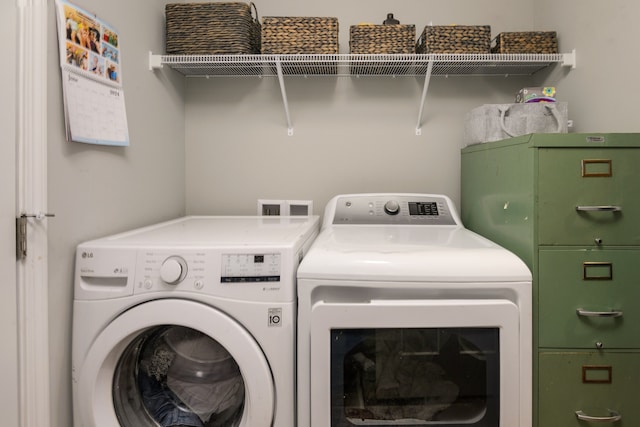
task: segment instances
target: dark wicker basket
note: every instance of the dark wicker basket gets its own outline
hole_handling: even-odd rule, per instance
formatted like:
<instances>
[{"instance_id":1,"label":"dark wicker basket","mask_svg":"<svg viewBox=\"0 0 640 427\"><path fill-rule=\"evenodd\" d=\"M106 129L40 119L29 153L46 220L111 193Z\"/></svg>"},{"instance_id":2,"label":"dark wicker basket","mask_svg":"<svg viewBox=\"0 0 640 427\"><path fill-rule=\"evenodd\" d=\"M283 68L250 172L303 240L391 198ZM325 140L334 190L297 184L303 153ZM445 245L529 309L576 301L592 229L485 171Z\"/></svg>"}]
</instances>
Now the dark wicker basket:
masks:
<instances>
[{"instance_id":1,"label":"dark wicker basket","mask_svg":"<svg viewBox=\"0 0 640 427\"><path fill-rule=\"evenodd\" d=\"M416 52L422 54L444 54L489 53L491 42L491 28L487 25L477 26L455 25L449 26L426 26L416 44Z\"/></svg>"},{"instance_id":2,"label":"dark wicker basket","mask_svg":"<svg viewBox=\"0 0 640 427\"><path fill-rule=\"evenodd\" d=\"M333 17L264 17L262 24L262 45L261 50L263 54L338 54L338 19Z\"/></svg>"},{"instance_id":3,"label":"dark wicker basket","mask_svg":"<svg viewBox=\"0 0 640 427\"><path fill-rule=\"evenodd\" d=\"M350 53L355 54L411 54L415 53L415 38L416 34L415 25L405 25L401 24L385 25L376 25L369 24L365 25L355 25L350 27Z\"/></svg>"},{"instance_id":4,"label":"dark wicker basket","mask_svg":"<svg viewBox=\"0 0 640 427\"><path fill-rule=\"evenodd\" d=\"M495 44L491 49L491 53L517 54L515 53L536 54L554 54L558 53L558 48L557 33L554 31L547 31L545 32L504 32L499 34L495 39Z\"/></svg>"},{"instance_id":5,"label":"dark wicker basket","mask_svg":"<svg viewBox=\"0 0 640 427\"><path fill-rule=\"evenodd\" d=\"M211 2L207 3L185 3L169 4L165 5L166 29L166 54L190 55L256 54L260 53L260 38L261 34L257 11L253 3L218 3ZM255 12L255 18L252 14L252 7Z\"/></svg>"}]
</instances>

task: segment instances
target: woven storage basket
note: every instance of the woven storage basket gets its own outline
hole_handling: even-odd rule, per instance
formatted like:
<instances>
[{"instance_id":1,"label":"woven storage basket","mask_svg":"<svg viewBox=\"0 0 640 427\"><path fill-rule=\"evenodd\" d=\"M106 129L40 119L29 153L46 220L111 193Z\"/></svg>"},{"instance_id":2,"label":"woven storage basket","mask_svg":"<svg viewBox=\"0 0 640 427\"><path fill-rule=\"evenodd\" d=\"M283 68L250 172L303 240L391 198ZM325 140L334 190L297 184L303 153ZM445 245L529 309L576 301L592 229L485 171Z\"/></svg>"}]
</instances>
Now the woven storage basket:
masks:
<instances>
[{"instance_id":1,"label":"woven storage basket","mask_svg":"<svg viewBox=\"0 0 640 427\"><path fill-rule=\"evenodd\" d=\"M495 44L491 49L491 53L499 53L512 54L519 53L542 54L553 54L558 53L558 48L557 33L554 31L549 31L545 32L504 32L499 34L495 39Z\"/></svg>"},{"instance_id":2,"label":"woven storage basket","mask_svg":"<svg viewBox=\"0 0 640 427\"><path fill-rule=\"evenodd\" d=\"M338 19L333 17L264 17L262 24L262 43L261 50L263 54L338 54Z\"/></svg>"},{"instance_id":3,"label":"woven storage basket","mask_svg":"<svg viewBox=\"0 0 640 427\"><path fill-rule=\"evenodd\" d=\"M257 10L253 3L189 3L169 4L165 5L166 29L166 54L186 55L197 54L203 55L242 54L260 54L260 25L257 14ZM252 15L252 7L255 12L255 19Z\"/></svg>"},{"instance_id":4,"label":"woven storage basket","mask_svg":"<svg viewBox=\"0 0 640 427\"><path fill-rule=\"evenodd\" d=\"M415 35L416 37L415 25L404 25L400 24L386 25L355 25L350 27L350 53L355 54L411 54L415 53Z\"/></svg>"},{"instance_id":5,"label":"woven storage basket","mask_svg":"<svg viewBox=\"0 0 640 427\"><path fill-rule=\"evenodd\" d=\"M416 52L422 54L440 53L445 54L490 53L491 37L491 29L489 25L476 26L450 25L452 26L426 26L416 44Z\"/></svg>"}]
</instances>

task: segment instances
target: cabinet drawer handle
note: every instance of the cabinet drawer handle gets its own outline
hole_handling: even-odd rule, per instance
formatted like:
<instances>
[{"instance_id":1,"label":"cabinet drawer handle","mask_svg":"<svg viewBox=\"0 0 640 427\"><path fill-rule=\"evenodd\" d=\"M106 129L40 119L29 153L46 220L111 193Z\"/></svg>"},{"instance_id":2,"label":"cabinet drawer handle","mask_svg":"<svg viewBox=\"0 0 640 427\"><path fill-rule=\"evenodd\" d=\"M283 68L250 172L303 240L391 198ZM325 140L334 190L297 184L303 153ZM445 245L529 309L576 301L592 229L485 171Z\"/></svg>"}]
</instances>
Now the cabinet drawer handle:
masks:
<instances>
[{"instance_id":1,"label":"cabinet drawer handle","mask_svg":"<svg viewBox=\"0 0 640 427\"><path fill-rule=\"evenodd\" d=\"M619 212L623 211L621 206L609 205L602 205L600 206L576 206L576 211L585 212L591 212L595 211L600 212Z\"/></svg>"},{"instance_id":2,"label":"cabinet drawer handle","mask_svg":"<svg viewBox=\"0 0 640 427\"><path fill-rule=\"evenodd\" d=\"M622 416L617 412L609 410L610 416L606 417L596 417L590 416L586 414L582 411L576 411L575 413L578 419L583 421L592 422L613 423L621 420Z\"/></svg>"},{"instance_id":3,"label":"cabinet drawer handle","mask_svg":"<svg viewBox=\"0 0 640 427\"><path fill-rule=\"evenodd\" d=\"M608 311L590 311L582 309L577 309L576 312L579 316L588 317L605 317L609 318L622 317L623 315L623 311L616 310Z\"/></svg>"}]
</instances>

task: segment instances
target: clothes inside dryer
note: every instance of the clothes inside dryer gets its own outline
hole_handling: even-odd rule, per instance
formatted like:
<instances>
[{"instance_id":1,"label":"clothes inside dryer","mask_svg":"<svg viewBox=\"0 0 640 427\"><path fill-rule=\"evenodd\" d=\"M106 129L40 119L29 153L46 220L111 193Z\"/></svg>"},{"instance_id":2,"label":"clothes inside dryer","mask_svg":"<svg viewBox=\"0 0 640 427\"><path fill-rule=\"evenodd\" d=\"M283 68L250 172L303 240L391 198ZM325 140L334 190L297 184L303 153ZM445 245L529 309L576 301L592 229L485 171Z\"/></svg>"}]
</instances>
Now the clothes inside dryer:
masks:
<instances>
[{"instance_id":1,"label":"clothes inside dryer","mask_svg":"<svg viewBox=\"0 0 640 427\"><path fill-rule=\"evenodd\" d=\"M332 426L346 426L357 424L377 425L392 423L397 425L472 424L482 419L495 421L498 408L499 384L499 331L494 328L372 328L368 329L333 329L331 338L332 368L333 376L332 385ZM481 425L491 425L482 421Z\"/></svg>"},{"instance_id":2,"label":"clothes inside dryer","mask_svg":"<svg viewBox=\"0 0 640 427\"><path fill-rule=\"evenodd\" d=\"M243 410L245 397L244 393L245 387L238 364L221 344L201 332L185 327L164 325L149 330L133 341L124 352L118 364L113 386L114 403L120 425L128 427L151 426L171 427L175 426L204 427L238 426Z\"/></svg>"}]
</instances>

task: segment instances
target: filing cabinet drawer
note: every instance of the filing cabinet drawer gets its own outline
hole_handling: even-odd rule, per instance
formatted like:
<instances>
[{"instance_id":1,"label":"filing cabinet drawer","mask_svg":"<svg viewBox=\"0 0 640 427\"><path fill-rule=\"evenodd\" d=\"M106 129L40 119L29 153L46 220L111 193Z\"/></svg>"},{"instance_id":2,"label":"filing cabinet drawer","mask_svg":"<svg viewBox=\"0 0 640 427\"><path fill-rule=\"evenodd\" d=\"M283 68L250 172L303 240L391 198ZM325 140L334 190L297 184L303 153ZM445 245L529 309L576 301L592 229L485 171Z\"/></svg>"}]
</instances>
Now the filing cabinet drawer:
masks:
<instances>
[{"instance_id":1,"label":"filing cabinet drawer","mask_svg":"<svg viewBox=\"0 0 640 427\"><path fill-rule=\"evenodd\" d=\"M539 353L539 383L538 394L539 404L538 425L546 427L583 427L591 425L609 425L617 427L631 427L640 425L640 406L638 402L640 375L640 352L616 353L592 352ZM582 421L578 419L577 412L583 417L592 417L605 418L594 422ZM621 417L619 421L615 421L616 414Z\"/></svg>"},{"instance_id":2,"label":"filing cabinet drawer","mask_svg":"<svg viewBox=\"0 0 640 427\"><path fill-rule=\"evenodd\" d=\"M640 181L637 176L640 165L640 150L631 148L586 149L556 148L539 149L538 182L538 227L539 245L593 245L596 238L600 239L603 245L640 245L640 227L637 220L640 216Z\"/></svg>"},{"instance_id":3,"label":"filing cabinet drawer","mask_svg":"<svg viewBox=\"0 0 640 427\"><path fill-rule=\"evenodd\" d=\"M546 348L598 348L597 343L602 343L602 348L640 348L640 250L614 249L548 249L539 251L538 278L539 292L538 303L539 346Z\"/></svg>"}]
</instances>

